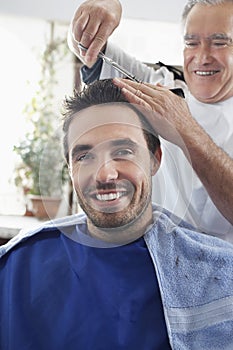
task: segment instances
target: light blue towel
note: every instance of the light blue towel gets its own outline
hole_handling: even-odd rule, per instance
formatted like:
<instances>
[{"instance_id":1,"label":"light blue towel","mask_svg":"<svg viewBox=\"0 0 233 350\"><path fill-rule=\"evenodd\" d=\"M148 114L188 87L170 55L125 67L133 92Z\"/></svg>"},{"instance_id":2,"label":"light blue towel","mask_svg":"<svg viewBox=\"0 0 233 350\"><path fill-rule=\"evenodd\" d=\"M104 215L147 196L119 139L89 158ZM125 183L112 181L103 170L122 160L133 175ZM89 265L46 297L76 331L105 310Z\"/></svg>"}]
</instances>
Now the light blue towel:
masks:
<instances>
[{"instance_id":1,"label":"light blue towel","mask_svg":"<svg viewBox=\"0 0 233 350\"><path fill-rule=\"evenodd\" d=\"M179 220L179 226L173 223L179 219L170 215L167 211L162 212L155 211L156 222L145 236L145 240L147 244L154 263L160 287L168 331L173 349L180 350L233 350L233 245L222 240L193 231L191 226Z\"/></svg>"}]
</instances>

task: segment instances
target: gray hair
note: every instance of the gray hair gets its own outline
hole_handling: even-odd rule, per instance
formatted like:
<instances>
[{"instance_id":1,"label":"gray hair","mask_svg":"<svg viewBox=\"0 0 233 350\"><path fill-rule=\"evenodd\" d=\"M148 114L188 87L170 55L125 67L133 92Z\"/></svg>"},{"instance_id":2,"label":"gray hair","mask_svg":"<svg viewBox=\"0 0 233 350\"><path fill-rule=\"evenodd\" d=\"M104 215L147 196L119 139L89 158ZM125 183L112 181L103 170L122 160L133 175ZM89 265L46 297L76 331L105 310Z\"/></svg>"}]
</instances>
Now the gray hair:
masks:
<instances>
[{"instance_id":1,"label":"gray hair","mask_svg":"<svg viewBox=\"0 0 233 350\"><path fill-rule=\"evenodd\" d=\"M233 4L233 0L188 0L188 1L185 6L182 15L182 21L184 24L186 20L188 15L191 10L196 4L211 5L213 6L228 2Z\"/></svg>"}]
</instances>

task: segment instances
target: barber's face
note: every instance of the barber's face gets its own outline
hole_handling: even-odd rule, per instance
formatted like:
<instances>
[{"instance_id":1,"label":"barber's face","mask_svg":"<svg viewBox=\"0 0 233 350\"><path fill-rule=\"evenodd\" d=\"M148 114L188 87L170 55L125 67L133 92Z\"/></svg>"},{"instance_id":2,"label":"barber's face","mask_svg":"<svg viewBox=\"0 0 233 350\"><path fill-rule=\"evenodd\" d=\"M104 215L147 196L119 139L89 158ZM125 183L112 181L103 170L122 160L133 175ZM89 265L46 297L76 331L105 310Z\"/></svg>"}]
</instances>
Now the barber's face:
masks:
<instances>
[{"instance_id":1,"label":"barber's face","mask_svg":"<svg viewBox=\"0 0 233 350\"><path fill-rule=\"evenodd\" d=\"M199 100L206 103L214 103L228 98L233 96L233 3L225 3L220 5L211 6L196 4L189 14L186 21L184 34L185 38L184 59L184 73L187 84L192 94Z\"/></svg>"},{"instance_id":2,"label":"barber's face","mask_svg":"<svg viewBox=\"0 0 233 350\"><path fill-rule=\"evenodd\" d=\"M78 114L71 123L68 136L69 148L69 158L72 181L78 197L79 203L92 225L103 228L113 228L123 226L135 221L141 214L146 215L151 215L151 176L156 172L160 159L160 153L156 154L157 161L150 154L136 113L127 107L123 106L93 106Z\"/></svg>"}]
</instances>

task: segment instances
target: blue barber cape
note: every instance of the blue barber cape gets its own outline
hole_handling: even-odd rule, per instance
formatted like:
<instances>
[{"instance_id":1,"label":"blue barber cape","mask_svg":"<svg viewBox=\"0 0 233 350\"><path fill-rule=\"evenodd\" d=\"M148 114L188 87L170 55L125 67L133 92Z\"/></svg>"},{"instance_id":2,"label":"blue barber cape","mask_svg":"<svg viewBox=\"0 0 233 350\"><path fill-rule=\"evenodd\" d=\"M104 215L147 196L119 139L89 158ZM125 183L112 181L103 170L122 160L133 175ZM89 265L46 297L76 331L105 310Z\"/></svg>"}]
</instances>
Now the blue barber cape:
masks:
<instances>
[{"instance_id":1,"label":"blue barber cape","mask_svg":"<svg viewBox=\"0 0 233 350\"><path fill-rule=\"evenodd\" d=\"M47 228L21 242L0 259L0 349L5 350L98 350L143 350L170 349L157 279L148 249L143 238L124 246L105 248L96 248L78 243L69 238L56 228ZM75 226L70 230L76 230Z\"/></svg>"}]
</instances>

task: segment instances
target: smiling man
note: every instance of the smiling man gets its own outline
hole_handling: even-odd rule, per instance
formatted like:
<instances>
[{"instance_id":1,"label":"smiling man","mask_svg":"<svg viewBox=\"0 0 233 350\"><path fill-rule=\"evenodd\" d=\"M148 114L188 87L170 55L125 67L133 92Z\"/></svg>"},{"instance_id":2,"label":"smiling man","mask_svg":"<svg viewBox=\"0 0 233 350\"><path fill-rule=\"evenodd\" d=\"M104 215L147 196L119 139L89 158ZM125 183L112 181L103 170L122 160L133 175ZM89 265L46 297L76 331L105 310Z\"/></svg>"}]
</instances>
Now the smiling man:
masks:
<instances>
[{"instance_id":1,"label":"smiling man","mask_svg":"<svg viewBox=\"0 0 233 350\"><path fill-rule=\"evenodd\" d=\"M120 21L122 8L119 0L87 0L77 9L71 23L69 37L69 44L72 51L86 64L82 69L82 77L85 82L89 83L95 80L122 76L112 67L96 57L100 49L105 50L106 56L111 58L122 66L139 80L152 85L140 84L128 81L115 81L119 87L124 88L124 94L130 102L141 105L150 110L154 111L154 120L150 120L157 132L161 137L161 145L163 152L163 160L159 171L153 180L153 190L152 199L175 214L183 218L197 228L208 234L213 234L226 240L233 242L233 123L232 115L233 107L233 0L188 0L183 12L184 62L183 66L185 82L177 79L172 72L165 67L155 70L138 61L111 43L109 37ZM185 101L182 101L161 85L171 88L182 87L185 93ZM168 121L176 133L167 134L160 120ZM88 48L88 52L79 52L78 42ZM183 140L182 146L179 139Z\"/></svg>"},{"instance_id":2,"label":"smiling man","mask_svg":"<svg viewBox=\"0 0 233 350\"><path fill-rule=\"evenodd\" d=\"M151 161L149 153L146 150L146 140L145 140L134 111L126 107L118 106L113 107L111 106L91 107L81 113L79 117L74 118L69 128L68 139L69 145L72 145L70 152L69 161L71 168L71 174L74 186L78 197L78 201L83 210L88 216L88 229L93 235L97 228L103 229L116 228L120 228L119 233L125 234L127 230L121 228L126 225L130 225L130 230L133 230L132 223L139 221L149 224L152 216L151 199L151 180L150 173ZM81 117L88 119L93 115L96 115L94 119L98 119L98 127L90 121L88 124L88 132L84 132L79 138L80 131L83 132L79 127ZM143 226L139 231L146 230ZM146 219L141 220L141 216Z\"/></svg>"},{"instance_id":3,"label":"smiling man","mask_svg":"<svg viewBox=\"0 0 233 350\"><path fill-rule=\"evenodd\" d=\"M184 29L184 70L185 80L191 93L200 101L206 103L214 103L229 99L233 94L233 5L233 1L212 1L217 5L211 6L201 3L195 5L187 16Z\"/></svg>"},{"instance_id":4,"label":"smiling man","mask_svg":"<svg viewBox=\"0 0 233 350\"><path fill-rule=\"evenodd\" d=\"M161 155L160 143L158 138L149 133L150 126L140 112L127 103L122 94L115 95L116 102L126 102L115 106L111 104L89 106L90 100L99 95L99 86L106 90L110 87L113 91L118 91L109 81L92 86L90 90L92 95L83 97L81 107L86 101L86 108L77 112L77 106L72 107L74 112L70 114L71 102L67 100L68 116L64 124L66 134L64 142L72 180L81 207L88 217L88 228L91 234L108 241L125 242L141 235L151 221L152 215L151 192L151 176L155 174L159 167ZM142 132L142 124L149 130ZM147 151L149 146L151 154ZM109 234L113 228L114 233Z\"/></svg>"},{"instance_id":5,"label":"smiling man","mask_svg":"<svg viewBox=\"0 0 233 350\"><path fill-rule=\"evenodd\" d=\"M0 348L11 350L25 349L84 350L133 350L137 349L150 350L186 349L199 350L229 350L233 343L233 280L232 276L233 256L233 246L222 240L194 231L191 226L151 202L151 178L159 169L161 158L160 143L147 121L147 112L128 103L119 88L110 80L96 82L80 93L65 100L64 151L70 170L71 179L84 213L49 222L29 232L23 232L0 248Z\"/></svg>"}]
</instances>

